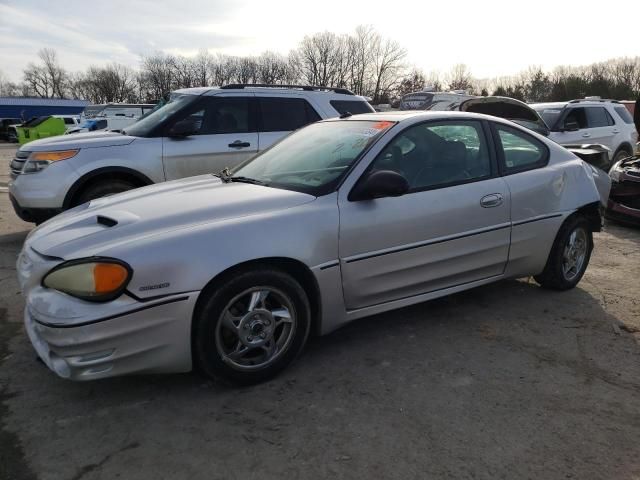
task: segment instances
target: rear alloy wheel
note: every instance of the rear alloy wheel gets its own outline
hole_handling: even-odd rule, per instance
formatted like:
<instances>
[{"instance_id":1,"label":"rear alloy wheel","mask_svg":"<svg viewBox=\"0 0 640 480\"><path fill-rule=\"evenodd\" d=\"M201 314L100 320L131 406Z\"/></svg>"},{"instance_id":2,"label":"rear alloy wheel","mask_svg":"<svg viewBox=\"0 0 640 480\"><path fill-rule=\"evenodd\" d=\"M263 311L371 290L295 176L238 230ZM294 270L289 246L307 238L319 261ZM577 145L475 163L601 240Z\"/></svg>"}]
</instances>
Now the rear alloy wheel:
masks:
<instances>
[{"instance_id":1,"label":"rear alloy wheel","mask_svg":"<svg viewBox=\"0 0 640 480\"><path fill-rule=\"evenodd\" d=\"M587 220L580 215L568 218L559 230L544 270L541 274L534 277L536 281L546 288L565 290L575 287L584 274L588 265L593 247L592 233Z\"/></svg>"},{"instance_id":2,"label":"rear alloy wheel","mask_svg":"<svg viewBox=\"0 0 640 480\"><path fill-rule=\"evenodd\" d=\"M209 294L194 319L195 324L194 347L199 366L207 375L243 384L257 383L272 377L294 360L304 345L310 329L310 313L308 299L303 289L294 279L284 272L262 269L240 274Z\"/></svg>"}]
</instances>

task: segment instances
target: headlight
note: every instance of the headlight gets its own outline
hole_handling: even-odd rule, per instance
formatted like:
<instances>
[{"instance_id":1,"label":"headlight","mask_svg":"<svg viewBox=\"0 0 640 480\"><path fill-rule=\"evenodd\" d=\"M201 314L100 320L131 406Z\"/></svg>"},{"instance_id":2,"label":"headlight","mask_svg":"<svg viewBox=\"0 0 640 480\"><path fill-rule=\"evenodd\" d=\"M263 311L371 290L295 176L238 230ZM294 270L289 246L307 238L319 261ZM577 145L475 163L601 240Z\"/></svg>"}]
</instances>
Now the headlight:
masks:
<instances>
[{"instance_id":1,"label":"headlight","mask_svg":"<svg viewBox=\"0 0 640 480\"><path fill-rule=\"evenodd\" d=\"M22 173L36 173L44 169L53 162L64 160L74 157L79 151L79 149L73 149L75 150L54 151L36 152L32 152L29 157L23 168Z\"/></svg>"},{"instance_id":2,"label":"headlight","mask_svg":"<svg viewBox=\"0 0 640 480\"><path fill-rule=\"evenodd\" d=\"M118 260L106 258L91 258L66 262L54 268L42 279L42 286L60 291L84 300L96 302L105 302L117 298L125 289L131 277L132 271L127 264Z\"/></svg>"}]
</instances>

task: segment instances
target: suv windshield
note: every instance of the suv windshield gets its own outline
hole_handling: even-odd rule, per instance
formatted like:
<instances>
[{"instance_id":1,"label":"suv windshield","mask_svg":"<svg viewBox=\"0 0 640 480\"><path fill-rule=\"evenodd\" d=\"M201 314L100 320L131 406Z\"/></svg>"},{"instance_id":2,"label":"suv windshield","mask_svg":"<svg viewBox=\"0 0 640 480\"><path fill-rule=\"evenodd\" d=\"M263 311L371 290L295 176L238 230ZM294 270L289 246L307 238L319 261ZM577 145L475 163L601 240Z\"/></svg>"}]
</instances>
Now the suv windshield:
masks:
<instances>
[{"instance_id":1,"label":"suv windshield","mask_svg":"<svg viewBox=\"0 0 640 480\"><path fill-rule=\"evenodd\" d=\"M258 181L269 186L303 192L318 196L332 192L348 170L365 150L377 140L383 132L392 126L395 122L347 120L316 123L297 131L235 170L231 179L241 177Z\"/></svg>"},{"instance_id":2,"label":"suv windshield","mask_svg":"<svg viewBox=\"0 0 640 480\"><path fill-rule=\"evenodd\" d=\"M181 95L173 98L159 109L154 111L147 116L139 120L122 131L123 134L141 137L146 137L151 135L154 130L177 112L188 105L200 98L196 95Z\"/></svg>"},{"instance_id":3,"label":"suv windshield","mask_svg":"<svg viewBox=\"0 0 640 480\"><path fill-rule=\"evenodd\" d=\"M534 108L542 118L546 124L550 128L554 127L563 110L562 108L558 107L552 107L554 108L546 107L538 107Z\"/></svg>"}]
</instances>

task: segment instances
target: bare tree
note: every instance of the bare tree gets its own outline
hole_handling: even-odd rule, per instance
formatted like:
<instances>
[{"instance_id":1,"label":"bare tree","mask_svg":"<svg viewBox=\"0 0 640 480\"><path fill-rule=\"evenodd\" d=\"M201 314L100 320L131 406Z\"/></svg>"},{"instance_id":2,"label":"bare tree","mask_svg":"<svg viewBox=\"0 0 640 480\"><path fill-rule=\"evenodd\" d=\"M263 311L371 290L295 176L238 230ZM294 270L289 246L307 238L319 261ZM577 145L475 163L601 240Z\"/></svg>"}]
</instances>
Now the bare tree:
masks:
<instances>
[{"instance_id":1,"label":"bare tree","mask_svg":"<svg viewBox=\"0 0 640 480\"><path fill-rule=\"evenodd\" d=\"M473 88L473 78L470 72L465 64L457 64L452 67L448 74L446 78L447 86L450 90L469 90Z\"/></svg>"},{"instance_id":2,"label":"bare tree","mask_svg":"<svg viewBox=\"0 0 640 480\"><path fill-rule=\"evenodd\" d=\"M405 67L404 60L407 54L406 50L393 40L384 38L377 33L371 34L372 46L371 60L373 69L372 73L374 84L372 95L374 103L380 103L399 82L401 74Z\"/></svg>"}]
</instances>

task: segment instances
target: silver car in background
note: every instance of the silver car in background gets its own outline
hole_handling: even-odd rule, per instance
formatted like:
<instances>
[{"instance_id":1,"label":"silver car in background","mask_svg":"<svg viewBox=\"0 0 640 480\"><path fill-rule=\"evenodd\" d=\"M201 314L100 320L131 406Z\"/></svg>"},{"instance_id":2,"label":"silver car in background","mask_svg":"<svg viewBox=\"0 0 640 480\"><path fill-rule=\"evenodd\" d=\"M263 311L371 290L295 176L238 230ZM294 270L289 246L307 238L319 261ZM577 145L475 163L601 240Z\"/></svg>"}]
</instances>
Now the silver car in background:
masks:
<instances>
[{"instance_id":1,"label":"silver car in background","mask_svg":"<svg viewBox=\"0 0 640 480\"><path fill-rule=\"evenodd\" d=\"M592 233L601 227L600 211L609 193L609 177L557 144L511 122L480 114L455 112L412 112L391 114L366 114L319 122L300 130L232 171L174 181L92 201L46 222L29 235L17 263L19 278L26 299L25 320L27 332L39 356L57 375L79 381L132 373L189 371L196 363L207 375L241 383L259 382L276 374L298 356L310 334L325 334L353 320L504 279L533 275L543 287L562 290L574 287L585 273L593 246Z\"/></svg>"}]
</instances>

